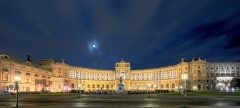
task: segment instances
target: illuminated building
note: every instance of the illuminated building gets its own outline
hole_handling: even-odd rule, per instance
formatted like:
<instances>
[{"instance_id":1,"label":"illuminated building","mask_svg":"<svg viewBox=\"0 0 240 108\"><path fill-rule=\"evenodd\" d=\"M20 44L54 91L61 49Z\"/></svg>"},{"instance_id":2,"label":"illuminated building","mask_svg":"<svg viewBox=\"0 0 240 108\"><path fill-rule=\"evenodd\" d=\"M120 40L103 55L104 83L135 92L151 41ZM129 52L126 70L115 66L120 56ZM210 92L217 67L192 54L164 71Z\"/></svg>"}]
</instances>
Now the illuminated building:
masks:
<instances>
[{"instance_id":1,"label":"illuminated building","mask_svg":"<svg viewBox=\"0 0 240 108\"><path fill-rule=\"evenodd\" d=\"M51 59L41 59L33 63L29 54L27 60L22 60L18 58L13 57L6 54L0 54L0 64L1 68L0 77L0 90L12 90L14 85L14 76L20 75L21 79L19 82L19 92L37 91L48 90L52 92L66 92L72 90L72 89L79 90L79 89L87 91L106 90L115 90L119 82L120 75L123 79L124 88L127 90L151 90L160 89L169 90L180 91L183 85L182 74L186 74L189 76L186 80L186 89L189 90L203 91L212 90L219 90L222 86L222 89L226 89L229 84L224 82L230 82L233 77L240 78L240 62L231 62L227 63L223 62L215 63L208 62L199 58L197 59L193 59L190 61L184 61L183 57L182 60L177 64L169 66L155 68L145 69L131 70L130 63L123 60L116 62L115 66L115 70L94 69L90 68L81 67L73 66L66 64L62 58L61 62Z\"/></svg>"}]
</instances>

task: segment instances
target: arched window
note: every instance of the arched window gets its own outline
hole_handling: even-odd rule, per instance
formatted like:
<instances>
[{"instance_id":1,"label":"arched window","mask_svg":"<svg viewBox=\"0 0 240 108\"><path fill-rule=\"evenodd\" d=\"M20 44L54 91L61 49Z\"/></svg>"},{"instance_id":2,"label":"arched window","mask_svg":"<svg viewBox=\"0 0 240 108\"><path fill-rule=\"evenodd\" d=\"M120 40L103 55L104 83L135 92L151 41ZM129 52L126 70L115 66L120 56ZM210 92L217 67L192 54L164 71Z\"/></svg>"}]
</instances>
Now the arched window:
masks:
<instances>
[{"instance_id":1,"label":"arched window","mask_svg":"<svg viewBox=\"0 0 240 108\"><path fill-rule=\"evenodd\" d=\"M134 88L134 84L132 84L132 88Z\"/></svg>"},{"instance_id":2,"label":"arched window","mask_svg":"<svg viewBox=\"0 0 240 108\"><path fill-rule=\"evenodd\" d=\"M26 87L26 91L29 92L30 91L30 87Z\"/></svg>"},{"instance_id":3,"label":"arched window","mask_svg":"<svg viewBox=\"0 0 240 108\"><path fill-rule=\"evenodd\" d=\"M169 84L166 84L166 88L169 88Z\"/></svg>"},{"instance_id":4,"label":"arched window","mask_svg":"<svg viewBox=\"0 0 240 108\"><path fill-rule=\"evenodd\" d=\"M164 88L164 87L163 83L160 88Z\"/></svg>"},{"instance_id":5,"label":"arched window","mask_svg":"<svg viewBox=\"0 0 240 108\"><path fill-rule=\"evenodd\" d=\"M95 88L95 85L93 83L92 88Z\"/></svg>"},{"instance_id":6,"label":"arched window","mask_svg":"<svg viewBox=\"0 0 240 108\"><path fill-rule=\"evenodd\" d=\"M201 85L199 83L198 88L199 89L201 89Z\"/></svg>"},{"instance_id":7,"label":"arched window","mask_svg":"<svg viewBox=\"0 0 240 108\"><path fill-rule=\"evenodd\" d=\"M74 83L72 83L71 86L71 88L74 88Z\"/></svg>"},{"instance_id":8,"label":"arched window","mask_svg":"<svg viewBox=\"0 0 240 108\"><path fill-rule=\"evenodd\" d=\"M105 77L102 73L102 80L106 79L105 78Z\"/></svg>"},{"instance_id":9,"label":"arched window","mask_svg":"<svg viewBox=\"0 0 240 108\"><path fill-rule=\"evenodd\" d=\"M172 88L175 88L175 84L173 82L172 84Z\"/></svg>"},{"instance_id":10,"label":"arched window","mask_svg":"<svg viewBox=\"0 0 240 108\"><path fill-rule=\"evenodd\" d=\"M198 72L198 76L200 77L201 76L201 72L199 70Z\"/></svg>"}]
</instances>

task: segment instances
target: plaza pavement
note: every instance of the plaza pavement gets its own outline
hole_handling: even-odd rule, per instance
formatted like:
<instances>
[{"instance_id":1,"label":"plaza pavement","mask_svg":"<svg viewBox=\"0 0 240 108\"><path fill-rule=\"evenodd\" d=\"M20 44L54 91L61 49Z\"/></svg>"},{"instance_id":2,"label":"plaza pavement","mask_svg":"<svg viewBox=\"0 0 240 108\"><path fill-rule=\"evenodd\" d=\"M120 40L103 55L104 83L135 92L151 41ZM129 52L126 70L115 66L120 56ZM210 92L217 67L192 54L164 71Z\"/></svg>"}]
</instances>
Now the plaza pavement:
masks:
<instances>
[{"instance_id":1,"label":"plaza pavement","mask_svg":"<svg viewBox=\"0 0 240 108\"><path fill-rule=\"evenodd\" d=\"M63 108L80 107L112 107L110 108L117 107L123 108L130 107L134 108L141 107L148 107L169 108L182 108L182 97L177 95L159 95L151 94L149 99L147 94L143 95L125 95L127 94L121 95L81 95L81 99L80 97L79 99L77 93L76 95L56 96L41 96L23 95L19 95L19 108L50 108L59 107ZM187 102L186 107L189 108L240 108L240 106L235 106L237 105L231 106L224 105L212 106L206 106L202 104L201 103L202 102L215 100L230 101L234 101L234 100L239 104L238 102L240 102L240 97L231 96L220 96L222 97L214 96L191 96L187 98ZM13 95L6 95L2 96L1 94L0 99L0 108L11 108L15 107L16 100ZM49 100L49 103L48 103L44 106L42 102L38 100ZM82 103L80 106L74 106L71 104L79 104ZM200 101L200 103L198 103L190 105L192 103L197 102ZM66 104L63 104L64 100L66 100ZM165 104L159 105L159 103L167 103ZM176 102L179 104L172 104L170 103L175 103ZM148 101L145 103L143 102ZM38 105L41 104L43 105ZM150 105L153 104L152 106Z\"/></svg>"}]
</instances>

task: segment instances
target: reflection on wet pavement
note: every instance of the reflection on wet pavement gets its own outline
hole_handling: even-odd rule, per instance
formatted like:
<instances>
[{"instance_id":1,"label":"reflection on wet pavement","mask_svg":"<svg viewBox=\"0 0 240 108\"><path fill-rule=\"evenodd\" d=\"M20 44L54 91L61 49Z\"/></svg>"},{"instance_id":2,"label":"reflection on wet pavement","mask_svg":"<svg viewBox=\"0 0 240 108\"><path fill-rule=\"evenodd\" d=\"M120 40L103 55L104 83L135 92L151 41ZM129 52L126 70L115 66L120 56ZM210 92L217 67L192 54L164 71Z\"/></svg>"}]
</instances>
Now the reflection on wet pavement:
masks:
<instances>
[{"instance_id":1,"label":"reflection on wet pavement","mask_svg":"<svg viewBox=\"0 0 240 108\"><path fill-rule=\"evenodd\" d=\"M154 95L150 98L149 99L147 95L126 95L122 96L114 95L108 96L110 95L84 95L80 98L77 98L77 96L73 96L51 97L42 97L20 96L19 101L19 106L22 107L31 107L35 106L42 107L91 107L161 107L165 106L172 107L178 107L182 106L183 102L182 97L180 96L172 96L158 95ZM222 98L216 97L205 97L199 96L201 97L194 96L196 97L188 97L186 101L187 101L187 106L240 106L240 98L238 97L226 97ZM10 107L14 107L16 105L15 98L9 97L0 97L0 106Z\"/></svg>"}]
</instances>

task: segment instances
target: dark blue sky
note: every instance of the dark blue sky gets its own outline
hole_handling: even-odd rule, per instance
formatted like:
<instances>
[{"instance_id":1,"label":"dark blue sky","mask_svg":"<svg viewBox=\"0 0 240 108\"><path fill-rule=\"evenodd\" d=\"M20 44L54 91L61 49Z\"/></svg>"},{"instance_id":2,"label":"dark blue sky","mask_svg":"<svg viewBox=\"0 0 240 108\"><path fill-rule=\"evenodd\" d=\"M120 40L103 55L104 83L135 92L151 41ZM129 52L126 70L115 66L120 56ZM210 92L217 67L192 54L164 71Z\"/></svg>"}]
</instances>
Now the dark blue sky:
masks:
<instances>
[{"instance_id":1,"label":"dark blue sky","mask_svg":"<svg viewBox=\"0 0 240 108\"><path fill-rule=\"evenodd\" d=\"M26 54L31 54L34 61L43 58L52 58L59 61L63 58L67 64L77 66L107 69L114 69L115 63L123 58L126 61L130 62L132 69L151 68L178 64L183 56L187 60L200 57L209 61L233 61L240 60L240 0L55 0L0 0L0 52L8 54L19 58L26 59ZM95 49L91 46L95 44Z\"/></svg>"}]
</instances>

